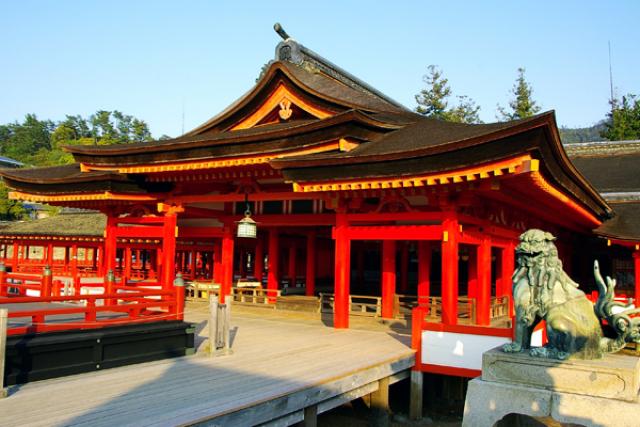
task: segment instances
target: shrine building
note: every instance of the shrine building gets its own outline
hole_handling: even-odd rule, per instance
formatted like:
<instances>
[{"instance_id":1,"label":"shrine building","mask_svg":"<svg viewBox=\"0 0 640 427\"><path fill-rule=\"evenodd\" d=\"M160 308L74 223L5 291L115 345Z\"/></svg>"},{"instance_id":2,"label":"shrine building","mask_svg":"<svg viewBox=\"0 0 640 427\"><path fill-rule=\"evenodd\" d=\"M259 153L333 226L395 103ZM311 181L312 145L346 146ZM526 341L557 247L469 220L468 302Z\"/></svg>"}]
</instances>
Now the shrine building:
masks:
<instances>
[{"instance_id":1,"label":"shrine building","mask_svg":"<svg viewBox=\"0 0 640 427\"><path fill-rule=\"evenodd\" d=\"M388 320L417 306L425 307L426 323L414 322L414 328L453 333L510 337L512 316L511 279L518 236L528 228L539 228L554 233L565 269L581 283L591 284L592 250L606 252L608 245L623 243L629 251L638 253L639 227L629 227L619 214L627 205L609 202L593 186L601 175L582 158L578 159L591 182L581 173L562 147L553 111L517 121L472 125L435 120L415 113L286 35L252 89L218 115L178 138L121 145L100 146L78 145L65 147L76 159L73 165L0 171L14 199L101 211L107 217L103 236L90 236L91 256L83 261L101 275L111 270L125 276L148 264L162 287L169 290L178 272L195 275L196 263L202 278L214 281L223 300L233 294L239 282L256 282L270 304L290 292L318 299L332 310L334 328L348 328L350 317L370 306L356 303L356 297L370 298L378 316ZM238 225L245 217L257 223L256 237L238 237ZM4 235L4 255L18 266L19 249ZM424 360L425 370L439 363ZM466 373L464 364L455 372Z\"/></svg>"}]
</instances>

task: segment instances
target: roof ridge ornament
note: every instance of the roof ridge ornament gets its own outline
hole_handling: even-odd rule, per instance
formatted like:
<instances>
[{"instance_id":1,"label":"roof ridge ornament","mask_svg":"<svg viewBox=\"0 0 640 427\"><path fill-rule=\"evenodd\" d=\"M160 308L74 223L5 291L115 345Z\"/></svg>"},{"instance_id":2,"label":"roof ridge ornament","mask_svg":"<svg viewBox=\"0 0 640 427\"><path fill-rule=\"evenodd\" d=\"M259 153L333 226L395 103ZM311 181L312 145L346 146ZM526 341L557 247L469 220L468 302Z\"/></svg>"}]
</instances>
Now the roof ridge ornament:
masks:
<instances>
[{"instance_id":1,"label":"roof ridge ornament","mask_svg":"<svg viewBox=\"0 0 640 427\"><path fill-rule=\"evenodd\" d=\"M281 36L282 39L286 41L291 38L281 25L280 23L276 22L273 27L277 34Z\"/></svg>"}]
</instances>

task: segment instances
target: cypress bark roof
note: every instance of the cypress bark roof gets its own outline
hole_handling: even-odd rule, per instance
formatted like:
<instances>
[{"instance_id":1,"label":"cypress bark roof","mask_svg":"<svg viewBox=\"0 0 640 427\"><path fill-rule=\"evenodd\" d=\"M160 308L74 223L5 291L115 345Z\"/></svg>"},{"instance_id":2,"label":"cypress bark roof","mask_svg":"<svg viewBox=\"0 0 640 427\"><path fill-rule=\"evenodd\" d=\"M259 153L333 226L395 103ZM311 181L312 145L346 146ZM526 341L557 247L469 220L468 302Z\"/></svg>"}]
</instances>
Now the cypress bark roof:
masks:
<instances>
[{"instance_id":1,"label":"cypress bark roof","mask_svg":"<svg viewBox=\"0 0 640 427\"><path fill-rule=\"evenodd\" d=\"M602 195L613 209L614 214L612 218L604 222L595 232L604 237L622 240L640 241L640 144L636 141L613 141L585 144L573 144L569 149L572 161Z\"/></svg>"},{"instance_id":2,"label":"cypress bark roof","mask_svg":"<svg viewBox=\"0 0 640 427\"><path fill-rule=\"evenodd\" d=\"M8 223L0 228L0 239L4 236L17 235L33 236L38 235L75 236L98 237L102 237L106 226L106 217L104 214L91 212L87 213L61 214L45 218L27 221L17 221Z\"/></svg>"}]
</instances>

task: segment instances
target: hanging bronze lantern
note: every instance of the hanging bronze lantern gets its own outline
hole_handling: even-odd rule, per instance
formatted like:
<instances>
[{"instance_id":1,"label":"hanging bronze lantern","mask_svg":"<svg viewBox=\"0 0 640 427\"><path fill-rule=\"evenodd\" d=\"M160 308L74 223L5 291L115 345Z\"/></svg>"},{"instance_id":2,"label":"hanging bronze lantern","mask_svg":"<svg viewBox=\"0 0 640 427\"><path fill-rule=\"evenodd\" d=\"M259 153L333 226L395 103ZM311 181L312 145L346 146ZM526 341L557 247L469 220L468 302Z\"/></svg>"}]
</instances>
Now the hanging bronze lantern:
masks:
<instances>
[{"instance_id":1,"label":"hanging bronze lantern","mask_svg":"<svg viewBox=\"0 0 640 427\"><path fill-rule=\"evenodd\" d=\"M246 209L244 213L245 217L241 220L237 222L237 237L242 238L257 238L257 224L251 217L251 213L249 204L248 199L248 194L245 194L245 199Z\"/></svg>"}]
</instances>

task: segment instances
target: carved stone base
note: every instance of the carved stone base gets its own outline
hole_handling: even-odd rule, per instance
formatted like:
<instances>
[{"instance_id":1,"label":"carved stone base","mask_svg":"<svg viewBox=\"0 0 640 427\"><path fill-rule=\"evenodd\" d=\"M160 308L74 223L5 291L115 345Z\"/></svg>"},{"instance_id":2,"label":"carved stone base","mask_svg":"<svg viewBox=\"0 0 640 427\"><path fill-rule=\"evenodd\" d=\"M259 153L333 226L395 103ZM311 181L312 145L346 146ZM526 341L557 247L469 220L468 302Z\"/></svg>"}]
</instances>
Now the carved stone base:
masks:
<instances>
[{"instance_id":1,"label":"carved stone base","mask_svg":"<svg viewBox=\"0 0 640 427\"><path fill-rule=\"evenodd\" d=\"M615 354L599 360L578 360L562 361L533 358L525 354L505 354L497 348L483 354L483 376L469 382L465 405L463 426L492 426L508 414L521 414L542 419L552 419L556 422L589 426L640 426L640 361L637 357Z\"/></svg>"}]
</instances>

